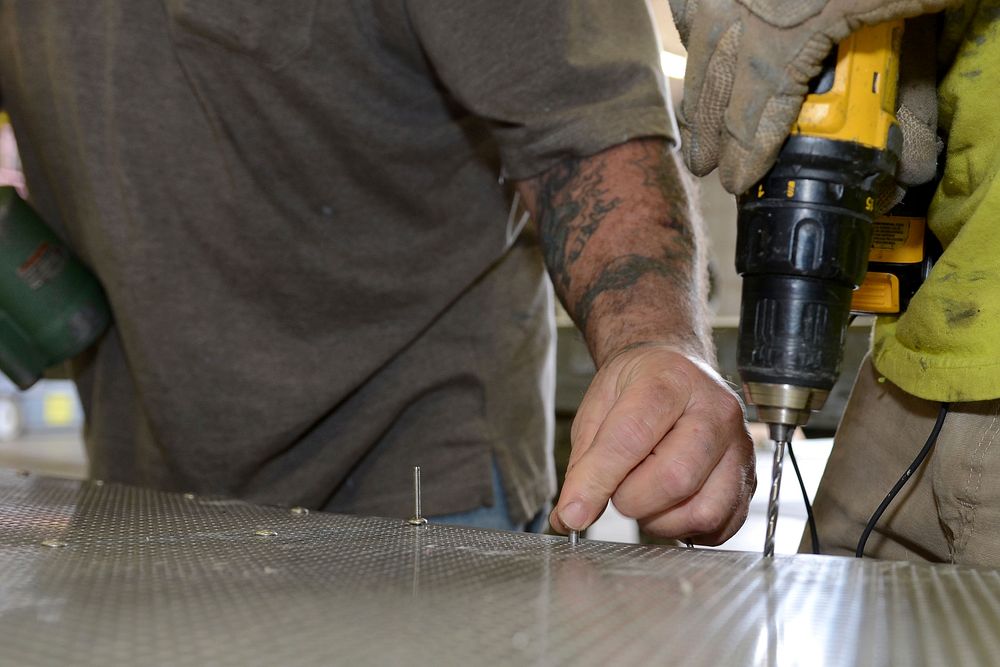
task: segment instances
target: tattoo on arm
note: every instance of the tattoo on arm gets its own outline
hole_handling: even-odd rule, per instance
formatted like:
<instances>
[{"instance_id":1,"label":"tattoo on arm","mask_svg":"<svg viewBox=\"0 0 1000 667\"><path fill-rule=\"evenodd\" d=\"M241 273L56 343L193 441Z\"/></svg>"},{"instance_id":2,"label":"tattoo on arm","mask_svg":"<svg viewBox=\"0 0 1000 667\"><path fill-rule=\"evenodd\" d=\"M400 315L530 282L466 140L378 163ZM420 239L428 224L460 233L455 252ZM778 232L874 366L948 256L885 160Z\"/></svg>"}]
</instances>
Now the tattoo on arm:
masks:
<instances>
[{"instance_id":1,"label":"tattoo on arm","mask_svg":"<svg viewBox=\"0 0 1000 667\"><path fill-rule=\"evenodd\" d=\"M697 290L693 269L696 251L695 236L689 211L688 193L664 142L655 140L629 142L626 153L613 155L614 149L592 156L559 164L530 182L535 216L539 227L546 263L557 290L568 310L585 334L596 304L601 301L606 309L624 311L626 291L647 276L661 279L685 291Z\"/></svg>"},{"instance_id":2,"label":"tattoo on arm","mask_svg":"<svg viewBox=\"0 0 1000 667\"><path fill-rule=\"evenodd\" d=\"M545 252L545 259L554 282L563 290L569 290L571 283L570 270L583 253L589 240L605 220L622 202L619 198L610 197L604 184L604 165L600 163L593 165L584 165L584 160L573 160L558 165L547 172L540 178L537 196L537 215Z\"/></svg>"}]
</instances>

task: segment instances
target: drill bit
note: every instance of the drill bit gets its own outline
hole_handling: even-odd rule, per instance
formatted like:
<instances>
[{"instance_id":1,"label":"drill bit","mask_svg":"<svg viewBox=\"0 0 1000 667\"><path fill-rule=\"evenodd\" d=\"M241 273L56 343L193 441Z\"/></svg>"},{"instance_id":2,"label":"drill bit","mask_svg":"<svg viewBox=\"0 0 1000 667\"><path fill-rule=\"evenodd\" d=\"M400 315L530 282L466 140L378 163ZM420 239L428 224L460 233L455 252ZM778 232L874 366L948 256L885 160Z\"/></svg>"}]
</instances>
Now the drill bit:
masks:
<instances>
[{"instance_id":1,"label":"drill bit","mask_svg":"<svg viewBox=\"0 0 1000 667\"><path fill-rule=\"evenodd\" d=\"M790 436L787 432L782 432L779 437L774 438L775 445L770 492L768 508L766 534L763 555L767 557L774 557L774 538L778 514L778 503L781 481L785 448ZM779 434L772 432L772 436Z\"/></svg>"}]
</instances>

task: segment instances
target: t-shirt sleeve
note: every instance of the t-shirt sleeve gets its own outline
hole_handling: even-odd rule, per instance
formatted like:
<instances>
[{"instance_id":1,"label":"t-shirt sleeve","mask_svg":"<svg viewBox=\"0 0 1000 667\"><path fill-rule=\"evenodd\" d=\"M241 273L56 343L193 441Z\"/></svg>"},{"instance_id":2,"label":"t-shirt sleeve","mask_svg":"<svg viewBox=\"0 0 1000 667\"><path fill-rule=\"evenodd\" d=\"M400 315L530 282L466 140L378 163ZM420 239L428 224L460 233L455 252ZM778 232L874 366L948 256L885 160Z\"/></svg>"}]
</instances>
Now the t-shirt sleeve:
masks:
<instances>
[{"instance_id":1,"label":"t-shirt sleeve","mask_svg":"<svg viewBox=\"0 0 1000 667\"><path fill-rule=\"evenodd\" d=\"M508 176L515 179L531 178L563 160L591 155L634 138L657 136L676 141L676 126L668 104L669 94L660 68L658 46L645 0L410 0L408 5L413 28L426 55L445 89L466 109L490 122Z\"/></svg>"}]
</instances>

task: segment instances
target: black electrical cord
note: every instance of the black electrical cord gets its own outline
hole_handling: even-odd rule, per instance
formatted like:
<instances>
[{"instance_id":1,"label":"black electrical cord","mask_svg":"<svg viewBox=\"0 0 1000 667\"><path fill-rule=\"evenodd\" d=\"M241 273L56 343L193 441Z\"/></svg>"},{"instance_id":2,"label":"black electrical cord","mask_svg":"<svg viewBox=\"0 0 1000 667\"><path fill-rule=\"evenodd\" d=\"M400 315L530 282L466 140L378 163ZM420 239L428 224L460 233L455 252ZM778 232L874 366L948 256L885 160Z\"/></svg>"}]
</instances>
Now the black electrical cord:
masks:
<instances>
[{"instance_id":1,"label":"black electrical cord","mask_svg":"<svg viewBox=\"0 0 1000 667\"><path fill-rule=\"evenodd\" d=\"M855 554L856 558L862 558L867 540L882 515L905 484L921 465L933 447L942 428L949 409L949 404L942 402L936 421L923 447L913 461L880 504L868 522L860 539Z\"/></svg>"},{"instance_id":2,"label":"black electrical cord","mask_svg":"<svg viewBox=\"0 0 1000 667\"><path fill-rule=\"evenodd\" d=\"M811 536L812 550L812 554L820 554L820 545L816 523L812 508L804 482L793 450L791 440L787 444L787 449L802 495L807 515L808 524Z\"/></svg>"}]
</instances>

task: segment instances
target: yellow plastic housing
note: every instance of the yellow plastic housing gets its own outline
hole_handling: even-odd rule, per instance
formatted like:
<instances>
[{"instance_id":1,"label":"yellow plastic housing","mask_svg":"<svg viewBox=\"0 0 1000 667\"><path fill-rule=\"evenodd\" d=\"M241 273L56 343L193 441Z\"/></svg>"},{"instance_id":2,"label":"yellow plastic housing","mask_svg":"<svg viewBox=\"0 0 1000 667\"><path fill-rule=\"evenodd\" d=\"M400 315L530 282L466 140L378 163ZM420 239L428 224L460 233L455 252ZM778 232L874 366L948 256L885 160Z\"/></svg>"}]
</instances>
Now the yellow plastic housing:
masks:
<instances>
[{"instance_id":1,"label":"yellow plastic housing","mask_svg":"<svg viewBox=\"0 0 1000 667\"><path fill-rule=\"evenodd\" d=\"M879 149L886 149L890 128L896 122L894 116L899 63L898 55L903 28L903 21L894 21L872 26L862 27L839 44L834 82L830 90L819 94L808 94L792 133L852 142Z\"/></svg>"},{"instance_id":2,"label":"yellow plastic housing","mask_svg":"<svg viewBox=\"0 0 1000 667\"><path fill-rule=\"evenodd\" d=\"M856 312L880 314L892 314L900 312L900 287L898 278L890 273L873 272L869 271L866 275L863 283L852 294L851 310Z\"/></svg>"},{"instance_id":3,"label":"yellow plastic housing","mask_svg":"<svg viewBox=\"0 0 1000 667\"><path fill-rule=\"evenodd\" d=\"M882 216L873 223L873 235L869 261L874 262L903 264L920 263L924 258L924 239L927 219L920 217L898 216Z\"/></svg>"}]
</instances>

